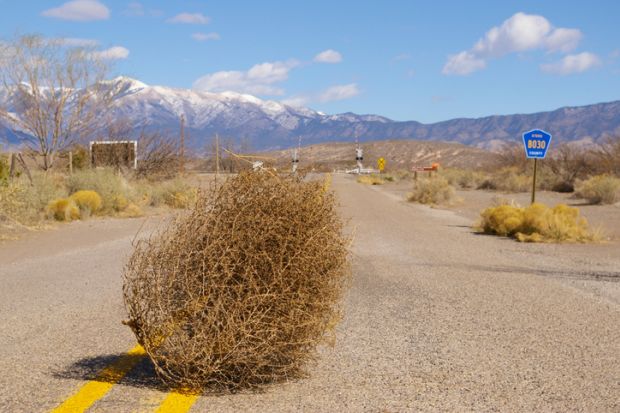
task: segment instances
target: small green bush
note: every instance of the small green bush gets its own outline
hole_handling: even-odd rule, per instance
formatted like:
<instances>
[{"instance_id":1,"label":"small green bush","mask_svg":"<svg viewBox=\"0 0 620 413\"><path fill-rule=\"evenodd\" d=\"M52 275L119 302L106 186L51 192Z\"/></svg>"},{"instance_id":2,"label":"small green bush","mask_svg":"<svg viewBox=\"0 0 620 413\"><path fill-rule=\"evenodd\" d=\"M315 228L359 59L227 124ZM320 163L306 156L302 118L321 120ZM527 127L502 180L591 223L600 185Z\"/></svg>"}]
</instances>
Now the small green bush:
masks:
<instances>
[{"instance_id":1,"label":"small green bush","mask_svg":"<svg viewBox=\"0 0 620 413\"><path fill-rule=\"evenodd\" d=\"M447 203L453 200L455 192L454 188L449 184L447 179L442 176L434 176L432 177L419 179L416 183L413 192L408 196L408 200L412 202L416 202L424 204L434 204Z\"/></svg>"},{"instance_id":2,"label":"small green bush","mask_svg":"<svg viewBox=\"0 0 620 413\"><path fill-rule=\"evenodd\" d=\"M577 180L575 187L575 196L582 198L593 204L614 204L620 200L620 179L616 177L608 175L598 175L585 180Z\"/></svg>"},{"instance_id":3,"label":"small green bush","mask_svg":"<svg viewBox=\"0 0 620 413\"><path fill-rule=\"evenodd\" d=\"M130 199L132 194L132 187L125 177L124 177L112 168L97 168L93 169L88 169L77 171L66 178L66 185L69 195L82 190L94 191L100 196L102 201L101 210L102 213L109 213L114 211L114 200L120 196Z\"/></svg>"},{"instance_id":4,"label":"small green bush","mask_svg":"<svg viewBox=\"0 0 620 413\"><path fill-rule=\"evenodd\" d=\"M501 205L485 209L481 214L479 228L482 232L495 235L512 237L522 242L589 242L598 240L599 236L590 230L587 221L580 216L578 209L561 204L551 208L539 203L535 203L525 208L512 205Z\"/></svg>"}]
</instances>

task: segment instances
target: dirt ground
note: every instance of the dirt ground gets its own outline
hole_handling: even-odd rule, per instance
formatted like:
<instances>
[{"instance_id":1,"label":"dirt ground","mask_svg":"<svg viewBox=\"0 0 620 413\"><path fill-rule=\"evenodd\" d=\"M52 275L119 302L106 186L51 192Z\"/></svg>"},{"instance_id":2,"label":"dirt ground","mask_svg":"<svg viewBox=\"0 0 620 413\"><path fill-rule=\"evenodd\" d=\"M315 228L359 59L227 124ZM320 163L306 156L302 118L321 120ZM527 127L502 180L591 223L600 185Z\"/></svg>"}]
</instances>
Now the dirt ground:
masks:
<instances>
[{"instance_id":1,"label":"dirt ground","mask_svg":"<svg viewBox=\"0 0 620 413\"><path fill-rule=\"evenodd\" d=\"M586 218L592 228L601 230L605 240L613 240L620 241L620 203L613 205L591 205L581 199L575 198L571 193L561 193L546 191L536 191L536 201L552 207L558 204L564 204L579 208L581 215ZM470 219L474 225L482 210L499 202L515 203L522 206L528 206L531 201L531 193L504 193L495 191L479 190L456 190L456 200L450 205L438 205L433 208L450 210L461 216ZM410 180L400 180L402 181L382 185L382 189L399 197L404 200L412 189L414 183Z\"/></svg>"}]
</instances>

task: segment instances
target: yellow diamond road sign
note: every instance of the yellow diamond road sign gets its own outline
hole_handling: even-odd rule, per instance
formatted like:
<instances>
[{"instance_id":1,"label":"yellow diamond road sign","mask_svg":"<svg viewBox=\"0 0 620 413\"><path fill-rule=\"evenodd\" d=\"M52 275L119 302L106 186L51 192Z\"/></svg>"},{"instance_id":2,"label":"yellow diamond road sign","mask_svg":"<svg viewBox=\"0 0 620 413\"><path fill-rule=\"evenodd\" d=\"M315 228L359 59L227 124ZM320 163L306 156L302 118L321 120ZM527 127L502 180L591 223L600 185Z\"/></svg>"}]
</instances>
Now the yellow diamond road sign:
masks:
<instances>
[{"instance_id":1,"label":"yellow diamond road sign","mask_svg":"<svg viewBox=\"0 0 620 413\"><path fill-rule=\"evenodd\" d=\"M379 171L383 171L385 167L385 159L382 157L377 160L377 164Z\"/></svg>"}]
</instances>

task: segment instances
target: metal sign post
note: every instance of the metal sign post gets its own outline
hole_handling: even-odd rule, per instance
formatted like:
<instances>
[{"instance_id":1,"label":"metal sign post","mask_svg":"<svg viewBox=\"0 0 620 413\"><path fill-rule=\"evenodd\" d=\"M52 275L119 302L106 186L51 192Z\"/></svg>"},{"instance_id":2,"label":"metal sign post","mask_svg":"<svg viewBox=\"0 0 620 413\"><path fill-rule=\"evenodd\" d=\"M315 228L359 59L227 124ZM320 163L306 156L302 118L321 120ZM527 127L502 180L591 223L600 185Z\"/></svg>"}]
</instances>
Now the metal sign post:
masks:
<instances>
[{"instance_id":1,"label":"metal sign post","mask_svg":"<svg viewBox=\"0 0 620 413\"><path fill-rule=\"evenodd\" d=\"M540 129L536 129L531 131L530 131L523 134L523 140L525 152L528 159L534 159L534 164L532 188L531 204L535 203L536 180L537 170L537 159L544 159L551 142L552 135Z\"/></svg>"}]
</instances>

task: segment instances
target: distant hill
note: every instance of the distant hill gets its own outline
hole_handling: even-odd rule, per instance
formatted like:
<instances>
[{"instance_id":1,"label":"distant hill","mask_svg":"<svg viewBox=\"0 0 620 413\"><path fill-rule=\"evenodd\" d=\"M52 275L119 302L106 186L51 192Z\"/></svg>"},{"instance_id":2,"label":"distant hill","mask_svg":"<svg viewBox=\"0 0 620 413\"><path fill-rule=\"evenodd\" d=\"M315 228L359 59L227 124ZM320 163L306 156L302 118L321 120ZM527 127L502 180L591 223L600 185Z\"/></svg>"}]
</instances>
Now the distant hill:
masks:
<instances>
[{"instance_id":1,"label":"distant hill","mask_svg":"<svg viewBox=\"0 0 620 413\"><path fill-rule=\"evenodd\" d=\"M456 143L435 142L411 140L387 140L380 141L367 142L360 144L364 151L364 165L370 167L377 168L377 158L383 157L386 161L386 169L391 170L409 170L413 166L429 166L436 161L444 167L469 168L480 168L497 163L497 155L493 152ZM327 171L335 169L349 169L355 167L355 143L339 143L318 144L302 147L299 152L299 167ZM290 168L291 163L292 149L259 153L259 156L264 157L279 168Z\"/></svg>"},{"instance_id":2,"label":"distant hill","mask_svg":"<svg viewBox=\"0 0 620 413\"><path fill-rule=\"evenodd\" d=\"M295 107L234 92L208 93L157 86L149 86L132 78L120 77L107 82L120 92L115 103L115 117L129 122L134 127L133 134L137 136L142 129L164 132L174 135L178 134L180 116L185 115L189 145L200 150L217 133L223 137L248 140L254 148L259 150L286 148L296 145L299 137L307 144L343 141L353 141L357 136L361 142L392 139L407 139L456 142L481 148L496 149L502 142L518 140L523 132L536 128L544 129L553 134L555 142L593 142L600 141L611 135L620 135L620 101L577 107L568 107L548 112L483 117L476 119L456 119L429 124L412 121L399 122L377 115L359 115L351 113L329 115L306 108ZM0 91L0 104L12 110L10 91ZM14 135L3 133L0 124L0 135L12 142L17 141Z\"/></svg>"}]
</instances>

